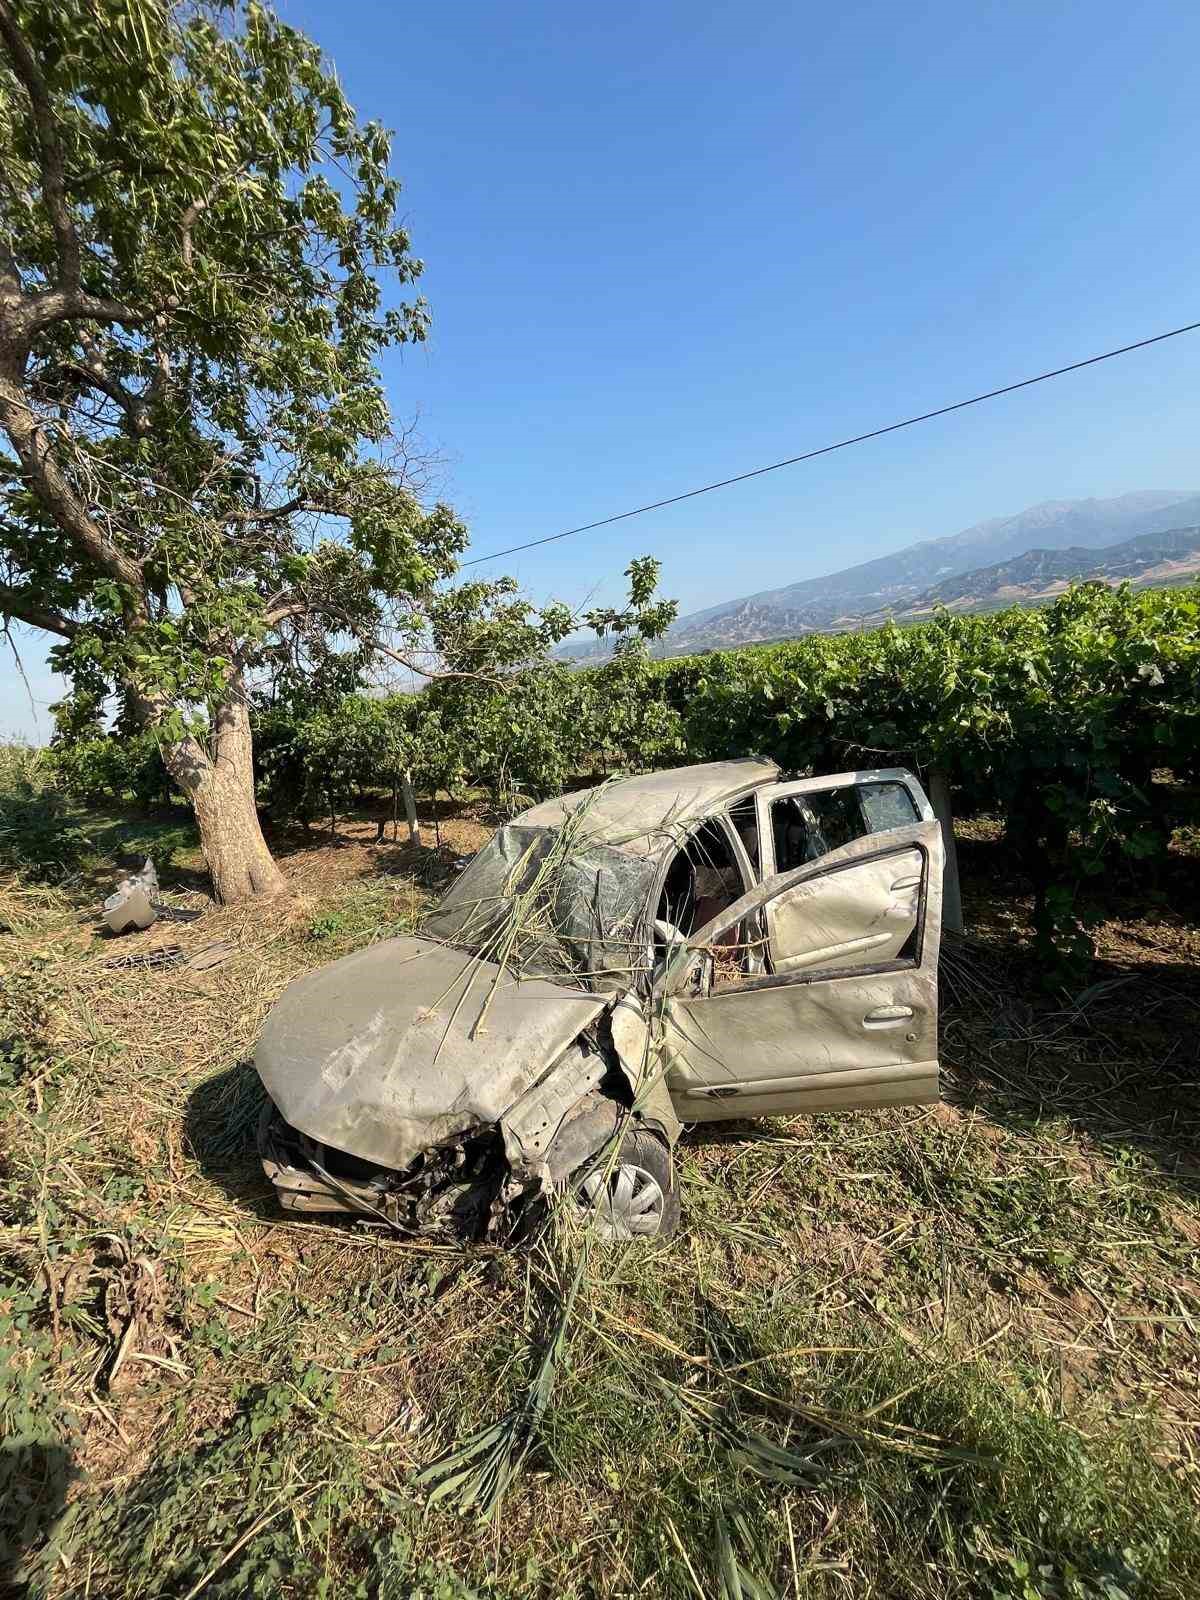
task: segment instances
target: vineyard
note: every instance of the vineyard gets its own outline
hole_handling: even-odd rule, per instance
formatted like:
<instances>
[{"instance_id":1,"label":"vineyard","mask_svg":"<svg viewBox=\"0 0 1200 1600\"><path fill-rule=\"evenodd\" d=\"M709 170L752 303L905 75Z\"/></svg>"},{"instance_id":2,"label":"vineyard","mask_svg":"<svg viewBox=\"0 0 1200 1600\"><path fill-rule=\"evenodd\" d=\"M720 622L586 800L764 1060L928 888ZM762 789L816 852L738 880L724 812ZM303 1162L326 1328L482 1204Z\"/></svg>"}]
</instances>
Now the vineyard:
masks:
<instances>
[{"instance_id":1,"label":"vineyard","mask_svg":"<svg viewBox=\"0 0 1200 1600\"><path fill-rule=\"evenodd\" d=\"M444 678L420 693L377 698L312 683L260 696L254 716L259 804L274 825L330 823L370 790L397 791L406 775L424 795L484 789L503 812L606 774L764 753L797 772L898 764L941 770L959 814L999 815L1034 889L1036 928L1044 949L1069 962L1087 956L1090 881L1105 873L1155 873L1164 864L1174 822L1160 773L1191 781L1200 769L1200 589L1133 593L1096 584L1072 589L1047 608L969 617L947 613L928 623L657 662L637 647L620 648L604 666L582 671L558 662L509 678ZM78 797L152 801L170 792L152 737L77 734L61 741L52 758L60 782Z\"/></svg>"}]
</instances>

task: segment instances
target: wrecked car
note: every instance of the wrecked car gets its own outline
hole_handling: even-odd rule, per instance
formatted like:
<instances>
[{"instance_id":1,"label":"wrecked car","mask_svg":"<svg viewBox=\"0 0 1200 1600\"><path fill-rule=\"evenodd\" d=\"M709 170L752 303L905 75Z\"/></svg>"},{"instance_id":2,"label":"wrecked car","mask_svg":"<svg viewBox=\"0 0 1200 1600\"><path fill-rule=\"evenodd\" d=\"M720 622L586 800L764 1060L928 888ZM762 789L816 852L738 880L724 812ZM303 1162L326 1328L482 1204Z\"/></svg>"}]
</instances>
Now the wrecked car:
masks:
<instances>
[{"instance_id":1,"label":"wrecked car","mask_svg":"<svg viewBox=\"0 0 1200 1600\"><path fill-rule=\"evenodd\" d=\"M750 758L655 772L542 802L503 826L454 881L417 936L383 941L293 982L266 1018L255 1061L269 1098L260 1129L260 1155L282 1205L292 1211L342 1211L405 1231L503 1239L528 1207L562 1191L607 1238L666 1237L679 1221L672 1152L683 1124L927 1102L938 1098L937 987L943 852L940 828L915 776L898 768L785 781L774 762Z\"/></svg>"}]
</instances>

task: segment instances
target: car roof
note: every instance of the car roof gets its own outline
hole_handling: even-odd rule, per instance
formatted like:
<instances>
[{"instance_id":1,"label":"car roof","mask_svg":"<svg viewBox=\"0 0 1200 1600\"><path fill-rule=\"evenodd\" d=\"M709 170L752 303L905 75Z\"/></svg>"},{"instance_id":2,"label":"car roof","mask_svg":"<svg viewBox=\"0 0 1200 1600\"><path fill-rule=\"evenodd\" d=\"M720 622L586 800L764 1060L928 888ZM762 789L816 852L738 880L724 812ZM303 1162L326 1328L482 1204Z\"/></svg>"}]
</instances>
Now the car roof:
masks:
<instances>
[{"instance_id":1,"label":"car roof","mask_svg":"<svg viewBox=\"0 0 1200 1600\"><path fill-rule=\"evenodd\" d=\"M722 804L761 785L779 780L780 769L774 761L758 757L667 769L616 780L541 802L515 819L516 826L559 828L568 817L586 807L583 828L590 839L642 856L660 853L675 843L689 828L690 823Z\"/></svg>"}]
</instances>

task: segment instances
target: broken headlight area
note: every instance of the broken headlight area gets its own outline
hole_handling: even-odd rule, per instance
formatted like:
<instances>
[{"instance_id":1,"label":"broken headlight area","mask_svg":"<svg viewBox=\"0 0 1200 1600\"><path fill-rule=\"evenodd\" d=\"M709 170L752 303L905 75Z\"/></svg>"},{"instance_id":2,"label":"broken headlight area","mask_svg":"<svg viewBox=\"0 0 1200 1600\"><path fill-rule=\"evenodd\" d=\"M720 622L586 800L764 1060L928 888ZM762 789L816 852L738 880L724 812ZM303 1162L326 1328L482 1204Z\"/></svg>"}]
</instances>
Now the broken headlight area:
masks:
<instances>
[{"instance_id":1,"label":"broken headlight area","mask_svg":"<svg viewBox=\"0 0 1200 1600\"><path fill-rule=\"evenodd\" d=\"M425 1151L403 1171L385 1168L319 1142L287 1124L269 1099L259 1120L258 1141L259 1154L282 1209L293 1212L339 1212L413 1235L450 1237L456 1240L483 1240L504 1235L514 1194L502 1141L496 1128L477 1129Z\"/></svg>"}]
</instances>

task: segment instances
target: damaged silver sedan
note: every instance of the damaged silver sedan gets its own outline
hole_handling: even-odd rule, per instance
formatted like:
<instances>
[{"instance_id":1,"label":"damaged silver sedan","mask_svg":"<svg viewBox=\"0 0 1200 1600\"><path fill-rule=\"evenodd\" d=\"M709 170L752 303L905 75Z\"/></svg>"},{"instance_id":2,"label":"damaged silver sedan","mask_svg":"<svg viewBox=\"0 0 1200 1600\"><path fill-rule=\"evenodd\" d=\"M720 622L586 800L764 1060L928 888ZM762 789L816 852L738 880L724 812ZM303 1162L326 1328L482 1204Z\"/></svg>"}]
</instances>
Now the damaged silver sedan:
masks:
<instances>
[{"instance_id":1,"label":"damaged silver sedan","mask_svg":"<svg viewBox=\"0 0 1200 1600\"><path fill-rule=\"evenodd\" d=\"M684 1123L927 1102L938 1097L936 972L941 920L942 838L931 808L914 775L896 768L784 782L774 762L747 760L695 766L617 781L540 804L501 828L452 885L418 936L384 941L292 983L268 1016L255 1059L269 1097L259 1133L263 1163L285 1209L345 1212L405 1231L503 1240L555 1190L567 1193L605 1238L666 1237L679 1221L671 1153Z\"/></svg>"}]
</instances>

